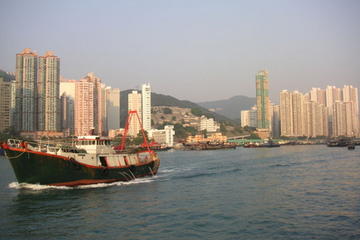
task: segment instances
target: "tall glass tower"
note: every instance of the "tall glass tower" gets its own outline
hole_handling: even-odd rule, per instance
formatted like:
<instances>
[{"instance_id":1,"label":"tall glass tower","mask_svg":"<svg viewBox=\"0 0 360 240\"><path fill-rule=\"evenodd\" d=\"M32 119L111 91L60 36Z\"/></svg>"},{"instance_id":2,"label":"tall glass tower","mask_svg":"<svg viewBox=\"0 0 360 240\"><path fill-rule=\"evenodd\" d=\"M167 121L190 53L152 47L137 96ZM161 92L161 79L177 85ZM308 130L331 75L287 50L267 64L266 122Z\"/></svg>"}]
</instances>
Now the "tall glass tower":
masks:
<instances>
[{"instance_id":1,"label":"tall glass tower","mask_svg":"<svg viewBox=\"0 0 360 240\"><path fill-rule=\"evenodd\" d=\"M270 110L269 89L268 72L264 70L260 71L256 74L256 91L257 113L257 128L265 129L269 129L270 125Z\"/></svg>"}]
</instances>

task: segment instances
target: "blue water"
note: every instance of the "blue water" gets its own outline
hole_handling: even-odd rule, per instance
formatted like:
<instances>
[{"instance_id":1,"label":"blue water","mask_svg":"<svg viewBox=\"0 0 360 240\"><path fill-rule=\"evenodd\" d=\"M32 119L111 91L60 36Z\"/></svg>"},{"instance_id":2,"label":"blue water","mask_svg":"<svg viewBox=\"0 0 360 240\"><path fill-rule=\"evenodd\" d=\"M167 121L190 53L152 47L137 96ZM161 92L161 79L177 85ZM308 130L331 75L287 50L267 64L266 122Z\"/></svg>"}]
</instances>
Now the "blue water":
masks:
<instances>
[{"instance_id":1,"label":"blue water","mask_svg":"<svg viewBox=\"0 0 360 240\"><path fill-rule=\"evenodd\" d=\"M18 185L9 163L5 158L0 158L0 239L327 239L360 239L360 146L353 151L342 148L329 148L321 146L287 146L271 149L243 149L216 151L176 151L159 153L162 162L158 175L153 178L140 179L126 184L122 183L94 185L81 188L51 188L34 185Z\"/></svg>"}]
</instances>

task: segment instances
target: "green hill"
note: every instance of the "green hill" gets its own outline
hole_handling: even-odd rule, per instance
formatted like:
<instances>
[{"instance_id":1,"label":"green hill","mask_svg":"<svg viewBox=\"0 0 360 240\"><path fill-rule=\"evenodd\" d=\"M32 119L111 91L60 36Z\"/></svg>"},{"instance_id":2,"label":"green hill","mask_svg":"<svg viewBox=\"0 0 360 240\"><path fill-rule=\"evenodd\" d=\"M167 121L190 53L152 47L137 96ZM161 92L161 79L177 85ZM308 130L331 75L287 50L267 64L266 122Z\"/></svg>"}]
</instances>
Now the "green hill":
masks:
<instances>
[{"instance_id":1,"label":"green hill","mask_svg":"<svg viewBox=\"0 0 360 240\"><path fill-rule=\"evenodd\" d=\"M188 108L193 109L193 113L196 115L204 115L209 118L214 118L216 121L223 122L233 123L233 120L230 119L214 112L212 112L205 108L195 103L185 100L180 100L171 96L156 93L152 93L151 98L152 96L152 106L168 106L175 107ZM121 124L123 128L126 121L127 116L128 102L128 94L134 90L126 90L121 92Z\"/></svg>"}]
</instances>

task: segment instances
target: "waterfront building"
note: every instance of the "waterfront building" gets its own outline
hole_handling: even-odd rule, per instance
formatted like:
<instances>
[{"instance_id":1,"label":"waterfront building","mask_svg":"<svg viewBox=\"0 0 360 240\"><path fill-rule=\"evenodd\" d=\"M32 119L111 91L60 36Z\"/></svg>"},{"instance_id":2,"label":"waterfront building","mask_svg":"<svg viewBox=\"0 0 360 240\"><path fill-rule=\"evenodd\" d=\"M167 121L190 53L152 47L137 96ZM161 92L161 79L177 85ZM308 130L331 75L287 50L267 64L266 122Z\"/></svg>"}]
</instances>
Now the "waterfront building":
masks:
<instances>
[{"instance_id":1,"label":"waterfront building","mask_svg":"<svg viewBox=\"0 0 360 240\"><path fill-rule=\"evenodd\" d=\"M242 110L240 113L241 127L243 127L250 126L250 122L249 115L250 110Z\"/></svg>"},{"instance_id":2,"label":"waterfront building","mask_svg":"<svg viewBox=\"0 0 360 240\"><path fill-rule=\"evenodd\" d=\"M152 139L156 142L160 144L163 144L167 146L172 147L174 144L174 134L175 136L174 126L172 125L166 125L165 124L164 129L160 130L156 129L151 129L153 130L148 131L148 135L150 139Z\"/></svg>"},{"instance_id":3,"label":"waterfront building","mask_svg":"<svg viewBox=\"0 0 360 240\"><path fill-rule=\"evenodd\" d=\"M105 112L104 113L105 103L104 92L105 92L104 88L105 88L103 84L101 83L101 79L98 77L92 72L89 72L85 78L86 80L93 83L94 90L93 91L94 97L93 95L94 123L94 133L98 135L103 135L104 130L104 126Z\"/></svg>"},{"instance_id":4,"label":"waterfront building","mask_svg":"<svg viewBox=\"0 0 360 240\"><path fill-rule=\"evenodd\" d=\"M20 131L36 131L36 112L37 81L38 59L38 55L29 48L25 48L21 53L16 54L16 100L15 113L16 117L15 128Z\"/></svg>"},{"instance_id":5,"label":"waterfront building","mask_svg":"<svg viewBox=\"0 0 360 240\"><path fill-rule=\"evenodd\" d=\"M311 101L311 94L303 94L297 91L290 92L284 89L280 94L280 113L281 135L289 137L299 137L304 136L309 137L328 136L327 127L327 114L326 109L324 105L314 101Z\"/></svg>"},{"instance_id":6,"label":"waterfront building","mask_svg":"<svg viewBox=\"0 0 360 240\"><path fill-rule=\"evenodd\" d=\"M346 123L347 123L346 119L347 115L346 112L346 108L345 104L341 101L336 101L333 105L333 119L332 124L333 132L333 136L346 136Z\"/></svg>"},{"instance_id":7,"label":"waterfront building","mask_svg":"<svg viewBox=\"0 0 360 240\"><path fill-rule=\"evenodd\" d=\"M98 134L103 136L107 136L108 135L108 131L107 112L107 90L106 92L107 87L104 83L100 84L100 94L99 101L98 103L100 108L99 111L98 122L99 126L98 130Z\"/></svg>"},{"instance_id":8,"label":"waterfront building","mask_svg":"<svg viewBox=\"0 0 360 240\"><path fill-rule=\"evenodd\" d=\"M292 136L292 107L290 93L288 90L282 90L280 93L280 120L281 136Z\"/></svg>"},{"instance_id":9,"label":"waterfront building","mask_svg":"<svg viewBox=\"0 0 360 240\"><path fill-rule=\"evenodd\" d=\"M9 128L11 123L10 121L11 119L11 114L10 116L11 110L11 93L12 83L8 81L5 81L5 77L0 74L0 132L1 132Z\"/></svg>"},{"instance_id":10,"label":"waterfront building","mask_svg":"<svg viewBox=\"0 0 360 240\"><path fill-rule=\"evenodd\" d=\"M272 115L271 113L272 117L271 123L272 123L271 129L272 137L275 138L279 138L280 136L280 105L272 105L271 109Z\"/></svg>"},{"instance_id":11,"label":"waterfront building","mask_svg":"<svg viewBox=\"0 0 360 240\"><path fill-rule=\"evenodd\" d=\"M139 94L139 92L135 90L128 94L128 112L131 111L137 111L138 116L141 122L142 120L142 97L140 92ZM128 132L129 136L131 136L136 137L141 129L141 126L137 117L133 116L131 119L131 122L129 122L129 127Z\"/></svg>"},{"instance_id":12,"label":"waterfront building","mask_svg":"<svg viewBox=\"0 0 360 240\"><path fill-rule=\"evenodd\" d=\"M325 92L326 90L326 105L328 113L328 117L329 135L332 136L336 136L335 132L334 134L333 126L335 126L333 123L333 109L334 111L333 105L334 105L336 101L342 101L342 93L341 89L334 86L327 86Z\"/></svg>"},{"instance_id":13,"label":"waterfront building","mask_svg":"<svg viewBox=\"0 0 360 240\"><path fill-rule=\"evenodd\" d=\"M326 90L318 88L311 88L310 92L310 100L319 104L323 104L325 107L326 103Z\"/></svg>"},{"instance_id":14,"label":"waterfront building","mask_svg":"<svg viewBox=\"0 0 360 240\"><path fill-rule=\"evenodd\" d=\"M142 122L144 130L147 131L151 130L151 87L149 83L142 85L142 90L141 94L142 98Z\"/></svg>"},{"instance_id":15,"label":"waterfront building","mask_svg":"<svg viewBox=\"0 0 360 240\"><path fill-rule=\"evenodd\" d=\"M107 127L108 131L118 129L120 128L120 89L116 88L107 87L106 90L106 111Z\"/></svg>"},{"instance_id":16,"label":"waterfront building","mask_svg":"<svg viewBox=\"0 0 360 240\"><path fill-rule=\"evenodd\" d=\"M257 109L257 128L269 129L270 123L270 114L269 109L270 105L269 94L269 87L268 72L263 70L259 71L256 75L256 99L257 105L256 103Z\"/></svg>"},{"instance_id":17,"label":"waterfront building","mask_svg":"<svg viewBox=\"0 0 360 240\"><path fill-rule=\"evenodd\" d=\"M334 86L327 86L325 92L326 90L326 107L332 107L335 103L337 101L342 101L342 93L341 89Z\"/></svg>"},{"instance_id":18,"label":"waterfront building","mask_svg":"<svg viewBox=\"0 0 360 240\"><path fill-rule=\"evenodd\" d=\"M37 90L37 131L60 131L60 115L61 117L60 98L59 94L60 88L60 58L54 55L53 51L47 51L44 56L39 57L38 67Z\"/></svg>"},{"instance_id":19,"label":"waterfront building","mask_svg":"<svg viewBox=\"0 0 360 240\"><path fill-rule=\"evenodd\" d=\"M204 115L200 117L199 131L215 132L219 130L220 128L220 124L216 122L213 118L208 118Z\"/></svg>"},{"instance_id":20,"label":"waterfront building","mask_svg":"<svg viewBox=\"0 0 360 240\"><path fill-rule=\"evenodd\" d=\"M244 127L248 126L249 127L257 127L257 110L256 105L249 110L247 110L241 111L241 126Z\"/></svg>"},{"instance_id":21,"label":"waterfront building","mask_svg":"<svg viewBox=\"0 0 360 240\"><path fill-rule=\"evenodd\" d=\"M95 92L95 86L94 82L93 82L88 79L84 78L77 82L75 86L75 136L83 136L90 135L91 131L95 129L95 121L94 116L95 118L94 100L96 99Z\"/></svg>"},{"instance_id":22,"label":"waterfront building","mask_svg":"<svg viewBox=\"0 0 360 240\"><path fill-rule=\"evenodd\" d=\"M193 136L188 136L186 140L186 143L201 143L214 142L218 142L222 143L227 142L228 138L220 133L213 133L207 136L202 135L204 134L200 134Z\"/></svg>"},{"instance_id":23,"label":"waterfront building","mask_svg":"<svg viewBox=\"0 0 360 240\"><path fill-rule=\"evenodd\" d=\"M352 125L352 129L350 130L349 128L349 132L350 136L360 136L360 132L359 117L360 119L359 112L359 106L358 89L350 85L345 85L343 89L343 102L351 102L352 104L352 108L351 113L352 111L352 117L351 121ZM353 132L353 135L350 134L350 132Z\"/></svg>"}]
</instances>

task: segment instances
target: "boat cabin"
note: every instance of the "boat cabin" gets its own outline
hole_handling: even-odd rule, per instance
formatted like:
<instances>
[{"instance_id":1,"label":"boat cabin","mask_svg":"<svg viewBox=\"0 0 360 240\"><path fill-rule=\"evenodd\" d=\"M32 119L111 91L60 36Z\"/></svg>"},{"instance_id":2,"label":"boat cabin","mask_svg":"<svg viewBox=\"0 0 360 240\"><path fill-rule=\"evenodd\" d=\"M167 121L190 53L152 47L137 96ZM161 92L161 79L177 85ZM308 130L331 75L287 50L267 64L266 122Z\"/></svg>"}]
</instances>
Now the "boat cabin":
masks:
<instances>
[{"instance_id":1,"label":"boat cabin","mask_svg":"<svg viewBox=\"0 0 360 240\"><path fill-rule=\"evenodd\" d=\"M100 153L115 153L111 145L111 142L109 138L106 138L98 136L79 136L75 141L75 146L78 148L86 150L87 153L99 154Z\"/></svg>"}]
</instances>

